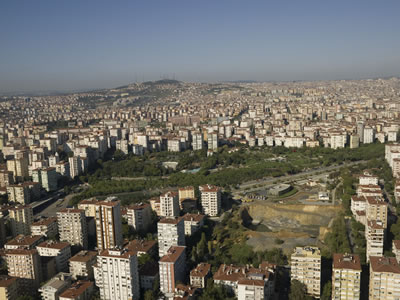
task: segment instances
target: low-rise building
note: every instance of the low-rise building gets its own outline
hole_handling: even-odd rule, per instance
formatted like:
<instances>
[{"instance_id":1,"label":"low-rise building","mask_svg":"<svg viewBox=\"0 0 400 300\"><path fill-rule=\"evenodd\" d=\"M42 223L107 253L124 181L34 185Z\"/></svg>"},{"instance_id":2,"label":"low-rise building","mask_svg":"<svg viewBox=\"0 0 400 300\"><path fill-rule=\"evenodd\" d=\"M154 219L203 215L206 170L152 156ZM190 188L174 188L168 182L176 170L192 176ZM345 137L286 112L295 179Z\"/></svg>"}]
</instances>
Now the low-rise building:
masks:
<instances>
[{"instance_id":1,"label":"low-rise building","mask_svg":"<svg viewBox=\"0 0 400 300\"><path fill-rule=\"evenodd\" d=\"M89 281L78 281L70 286L67 290L60 294L59 299L60 300L90 300L94 290L94 286L93 282Z\"/></svg>"},{"instance_id":2,"label":"low-rise building","mask_svg":"<svg viewBox=\"0 0 400 300\"><path fill-rule=\"evenodd\" d=\"M94 276L93 267L96 263L97 259L97 253L98 252L94 251L83 250L78 253L69 259L69 269L73 279L82 279L93 280Z\"/></svg>"},{"instance_id":3,"label":"low-rise building","mask_svg":"<svg viewBox=\"0 0 400 300\"><path fill-rule=\"evenodd\" d=\"M191 286L201 288L205 288L206 286L207 280L211 275L211 265L207 263L201 263L197 265L195 269L191 270L190 275L190 282Z\"/></svg>"},{"instance_id":4,"label":"low-rise building","mask_svg":"<svg viewBox=\"0 0 400 300\"><path fill-rule=\"evenodd\" d=\"M61 293L63 293L66 289L70 287L72 282L71 277L71 275L67 273L58 273L57 275L52 278L43 285L40 287L39 291L43 300L58 300Z\"/></svg>"},{"instance_id":5,"label":"low-rise building","mask_svg":"<svg viewBox=\"0 0 400 300\"><path fill-rule=\"evenodd\" d=\"M190 236L202 228L204 224L204 218L205 216L201 214L185 214L183 217L184 221L185 235Z\"/></svg>"}]
</instances>

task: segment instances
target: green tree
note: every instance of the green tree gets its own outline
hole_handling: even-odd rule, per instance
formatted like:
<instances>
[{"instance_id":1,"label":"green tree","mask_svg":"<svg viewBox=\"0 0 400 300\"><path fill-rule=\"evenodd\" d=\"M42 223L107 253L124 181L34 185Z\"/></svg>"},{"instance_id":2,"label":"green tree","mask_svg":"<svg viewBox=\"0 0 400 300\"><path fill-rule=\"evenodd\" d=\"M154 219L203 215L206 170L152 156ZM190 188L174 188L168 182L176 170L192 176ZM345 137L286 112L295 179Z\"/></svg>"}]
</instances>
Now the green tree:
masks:
<instances>
[{"instance_id":1,"label":"green tree","mask_svg":"<svg viewBox=\"0 0 400 300\"><path fill-rule=\"evenodd\" d=\"M321 296L321 300L329 300L331 299L332 291L332 283L333 282L329 281L326 283L325 284L323 288L323 291Z\"/></svg>"},{"instance_id":2,"label":"green tree","mask_svg":"<svg viewBox=\"0 0 400 300\"><path fill-rule=\"evenodd\" d=\"M289 300L309 300L313 299L305 293L307 293L307 290L306 285L297 280L293 280L291 283L290 291L289 296Z\"/></svg>"}]
</instances>

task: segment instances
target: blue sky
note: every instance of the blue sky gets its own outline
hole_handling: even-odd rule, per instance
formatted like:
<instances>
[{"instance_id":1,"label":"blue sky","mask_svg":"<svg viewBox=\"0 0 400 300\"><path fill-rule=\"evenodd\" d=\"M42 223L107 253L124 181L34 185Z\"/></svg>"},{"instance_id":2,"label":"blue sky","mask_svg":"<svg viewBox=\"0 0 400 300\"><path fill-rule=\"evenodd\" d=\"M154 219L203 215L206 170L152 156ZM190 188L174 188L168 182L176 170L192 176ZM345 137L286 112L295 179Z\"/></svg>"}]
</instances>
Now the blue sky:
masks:
<instances>
[{"instance_id":1,"label":"blue sky","mask_svg":"<svg viewBox=\"0 0 400 300\"><path fill-rule=\"evenodd\" d=\"M181 0L104 1L100 0L5 0L0 2L0 93L14 91L76 90L113 87L135 81L156 80L165 77L188 81L261 80L308 80L361 78L400 75L400 1L340 1L321 1L295 0L291 1Z\"/></svg>"}]
</instances>

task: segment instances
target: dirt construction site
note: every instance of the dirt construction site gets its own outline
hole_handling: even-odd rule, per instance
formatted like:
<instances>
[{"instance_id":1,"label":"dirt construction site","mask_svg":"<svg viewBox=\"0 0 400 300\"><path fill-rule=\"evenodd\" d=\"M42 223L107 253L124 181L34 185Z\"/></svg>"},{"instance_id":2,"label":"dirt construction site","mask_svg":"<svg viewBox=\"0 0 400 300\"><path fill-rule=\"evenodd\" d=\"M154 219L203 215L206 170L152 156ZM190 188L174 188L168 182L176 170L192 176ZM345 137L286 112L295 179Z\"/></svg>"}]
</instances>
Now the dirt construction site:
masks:
<instances>
[{"instance_id":1,"label":"dirt construction site","mask_svg":"<svg viewBox=\"0 0 400 300\"><path fill-rule=\"evenodd\" d=\"M248 229L248 244L254 247L255 250L264 250L277 247L283 249L287 253L291 252L294 247L308 245L320 245L321 241L327 232L330 224L340 210L340 206L304 204L300 203L295 204L291 203L276 203L265 201L257 201L243 206L241 212L244 223Z\"/></svg>"}]
</instances>

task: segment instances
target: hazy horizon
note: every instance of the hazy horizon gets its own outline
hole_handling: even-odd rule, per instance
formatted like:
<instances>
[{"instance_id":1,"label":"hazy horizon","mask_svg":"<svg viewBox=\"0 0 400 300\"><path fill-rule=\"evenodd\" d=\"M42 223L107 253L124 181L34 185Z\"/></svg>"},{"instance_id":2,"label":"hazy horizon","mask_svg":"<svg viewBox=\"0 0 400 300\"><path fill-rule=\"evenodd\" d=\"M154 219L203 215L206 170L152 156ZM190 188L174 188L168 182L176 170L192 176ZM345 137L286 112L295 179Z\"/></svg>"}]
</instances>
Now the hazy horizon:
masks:
<instances>
[{"instance_id":1,"label":"hazy horizon","mask_svg":"<svg viewBox=\"0 0 400 300\"><path fill-rule=\"evenodd\" d=\"M188 82L220 82L248 80L261 81L305 81L359 79L400 76L400 34L399 1L386 1L382 3L374 1L337 1L330 3L315 1L300 2L282 1L270 3L263 1L244 2L231 0L191 2L181 0L164 2L150 1L79 1L57 2L45 0L39 2L25 1L7 1L0 4L0 29L2 45L0 52L0 94L50 92L69 92L111 88L135 82L157 80L167 77Z\"/></svg>"}]
</instances>

